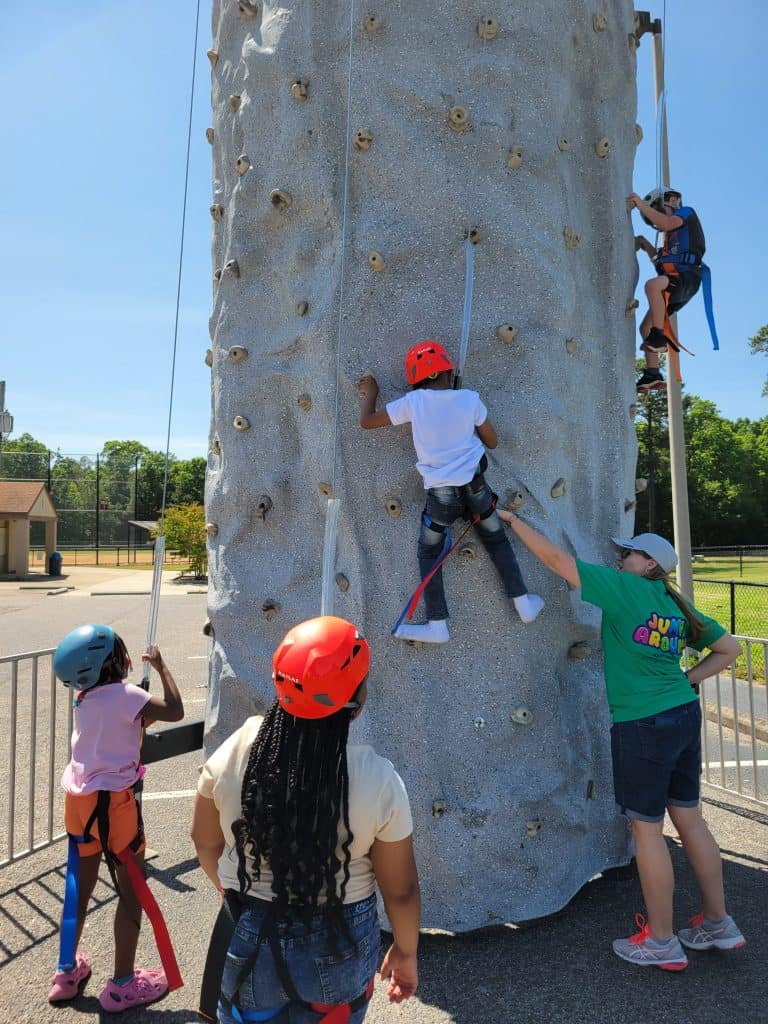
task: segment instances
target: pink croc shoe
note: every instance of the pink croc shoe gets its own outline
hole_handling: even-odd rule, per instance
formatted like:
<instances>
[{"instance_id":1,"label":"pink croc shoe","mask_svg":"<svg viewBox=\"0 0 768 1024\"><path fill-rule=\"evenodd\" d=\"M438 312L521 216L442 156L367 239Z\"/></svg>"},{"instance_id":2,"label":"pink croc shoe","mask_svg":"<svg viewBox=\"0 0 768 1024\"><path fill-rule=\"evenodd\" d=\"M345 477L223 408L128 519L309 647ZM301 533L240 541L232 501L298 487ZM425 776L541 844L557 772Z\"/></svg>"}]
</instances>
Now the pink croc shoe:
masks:
<instances>
[{"instance_id":1,"label":"pink croc shoe","mask_svg":"<svg viewBox=\"0 0 768 1024\"><path fill-rule=\"evenodd\" d=\"M74 969L67 971L56 971L48 996L48 1002L53 1003L65 1002L76 998L84 988L91 974L91 965L85 954L77 952Z\"/></svg>"},{"instance_id":2,"label":"pink croc shoe","mask_svg":"<svg viewBox=\"0 0 768 1024\"><path fill-rule=\"evenodd\" d=\"M111 1013L118 1013L136 1006L147 1005L163 998L168 993L168 985L165 975L162 971L137 968L134 973L132 980L123 985L118 985L110 978L99 997L99 1003L104 1010Z\"/></svg>"}]
</instances>

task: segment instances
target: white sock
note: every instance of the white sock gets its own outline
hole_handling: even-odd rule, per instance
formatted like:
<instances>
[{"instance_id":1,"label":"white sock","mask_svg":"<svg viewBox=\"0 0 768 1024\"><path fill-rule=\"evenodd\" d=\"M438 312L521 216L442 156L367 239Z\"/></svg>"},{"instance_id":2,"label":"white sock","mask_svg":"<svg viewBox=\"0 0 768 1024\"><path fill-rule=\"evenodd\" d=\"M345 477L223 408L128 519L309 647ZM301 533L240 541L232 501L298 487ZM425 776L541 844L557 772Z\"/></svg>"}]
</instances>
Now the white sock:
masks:
<instances>
[{"instance_id":1,"label":"white sock","mask_svg":"<svg viewBox=\"0 0 768 1024\"><path fill-rule=\"evenodd\" d=\"M544 606L544 602L542 598L535 594L526 593L518 597L513 598L514 605L522 622L526 624L532 623L540 613Z\"/></svg>"},{"instance_id":2,"label":"white sock","mask_svg":"<svg viewBox=\"0 0 768 1024\"><path fill-rule=\"evenodd\" d=\"M424 624L412 624L402 623L393 635L397 638L410 641L420 641L430 643L445 643L449 641L449 634L446 620L430 620Z\"/></svg>"}]
</instances>

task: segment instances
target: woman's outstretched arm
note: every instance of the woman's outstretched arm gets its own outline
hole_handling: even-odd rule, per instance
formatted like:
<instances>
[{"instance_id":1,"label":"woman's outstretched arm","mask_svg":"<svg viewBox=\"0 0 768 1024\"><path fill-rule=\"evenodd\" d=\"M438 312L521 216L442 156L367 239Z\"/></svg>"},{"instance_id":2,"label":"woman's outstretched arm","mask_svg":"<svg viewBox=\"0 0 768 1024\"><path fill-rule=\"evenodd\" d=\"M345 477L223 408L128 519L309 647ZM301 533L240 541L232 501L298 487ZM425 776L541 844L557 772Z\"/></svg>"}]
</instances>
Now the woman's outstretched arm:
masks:
<instances>
[{"instance_id":1,"label":"woman's outstretched arm","mask_svg":"<svg viewBox=\"0 0 768 1024\"><path fill-rule=\"evenodd\" d=\"M559 548L537 531L525 523L514 513L507 510L496 508L499 518L509 526L518 538L538 560L553 572L563 578L574 587L581 586L575 559L571 555Z\"/></svg>"}]
</instances>

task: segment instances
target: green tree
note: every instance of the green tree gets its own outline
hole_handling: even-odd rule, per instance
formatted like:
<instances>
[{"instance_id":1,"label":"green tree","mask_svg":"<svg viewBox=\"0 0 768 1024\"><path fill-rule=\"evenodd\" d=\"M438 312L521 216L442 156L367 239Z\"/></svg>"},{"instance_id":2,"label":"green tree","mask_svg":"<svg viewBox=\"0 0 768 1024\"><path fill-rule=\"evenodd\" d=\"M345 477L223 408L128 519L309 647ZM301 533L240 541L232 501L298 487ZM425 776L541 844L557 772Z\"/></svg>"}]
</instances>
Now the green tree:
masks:
<instances>
[{"instance_id":1,"label":"green tree","mask_svg":"<svg viewBox=\"0 0 768 1024\"><path fill-rule=\"evenodd\" d=\"M47 481L51 453L47 445L37 440L28 433L24 433L17 438L8 438L0 451L0 478L10 480L40 480Z\"/></svg>"},{"instance_id":2,"label":"green tree","mask_svg":"<svg viewBox=\"0 0 768 1024\"><path fill-rule=\"evenodd\" d=\"M177 551L184 557L189 559L191 571L200 578L206 574L207 560L205 521L205 511L203 505L198 503L167 507L164 524L167 549Z\"/></svg>"},{"instance_id":3,"label":"green tree","mask_svg":"<svg viewBox=\"0 0 768 1024\"><path fill-rule=\"evenodd\" d=\"M763 354L768 355L768 323L760 328L756 335L749 339L749 344L752 354ZM768 376L761 391L764 396L768 396Z\"/></svg>"},{"instance_id":4,"label":"green tree","mask_svg":"<svg viewBox=\"0 0 768 1024\"><path fill-rule=\"evenodd\" d=\"M133 511L135 474L137 461L145 457L151 451L139 441L121 441L113 440L105 443L100 456L100 481L99 496L101 501L106 503L110 509Z\"/></svg>"},{"instance_id":5,"label":"green tree","mask_svg":"<svg viewBox=\"0 0 768 1024\"><path fill-rule=\"evenodd\" d=\"M173 463L170 468L169 493L169 502L175 504L202 503L204 499L205 475L208 461L202 457L195 457L188 460L180 460Z\"/></svg>"},{"instance_id":6,"label":"green tree","mask_svg":"<svg viewBox=\"0 0 768 1024\"><path fill-rule=\"evenodd\" d=\"M136 502L138 518L148 520L158 519L161 513L165 467L165 457L163 453L155 451L147 451L141 458L138 469L138 497ZM169 456L170 465L174 465L171 461L174 456Z\"/></svg>"}]
</instances>

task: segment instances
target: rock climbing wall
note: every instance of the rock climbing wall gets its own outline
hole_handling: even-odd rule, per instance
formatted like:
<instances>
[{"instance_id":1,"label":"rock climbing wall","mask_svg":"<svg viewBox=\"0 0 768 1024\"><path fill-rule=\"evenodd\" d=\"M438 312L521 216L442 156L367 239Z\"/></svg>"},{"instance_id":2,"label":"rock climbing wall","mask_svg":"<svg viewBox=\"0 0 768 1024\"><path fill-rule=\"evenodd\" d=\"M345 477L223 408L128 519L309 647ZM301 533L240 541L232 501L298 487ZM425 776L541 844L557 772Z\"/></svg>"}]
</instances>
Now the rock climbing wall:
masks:
<instances>
[{"instance_id":1,"label":"rock climbing wall","mask_svg":"<svg viewBox=\"0 0 768 1024\"><path fill-rule=\"evenodd\" d=\"M475 281L465 385L480 391L501 438L486 475L499 496L558 543L588 560L611 560L608 536L633 532L635 450L633 388L635 258L626 206L639 131L635 124L635 41L630 0L539 0L534 4L388 0L376 5L285 0L282 5L214 0L212 33L213 199L212 418L207 490L211 618L215 630L206 741L211 750L254 709L271 701L270 655L286 629L319 611L327 496L340 498L334 611L359 624L374 653L369 705L353 733L391 758L406 780L412 801L427 926L459 930L553 913L599 870L628 860L627 833L613 803L597 612L521 551L517 553L530 590L543 594L547 606L535 624L524 627L506 600L485 551L472 539L445 569L452 641L447 646L414 648L390 637L390 628L417 582L416 537L424 498L408 428L363 432L358 425L357 377L375 372L385 402L404 392L403 355L419 339L438 338L457 356L465 274L465 240L472 231Z\"/></svg>"}]
</instances>

